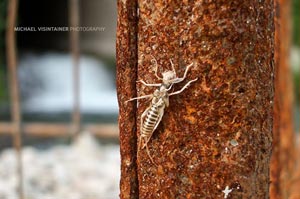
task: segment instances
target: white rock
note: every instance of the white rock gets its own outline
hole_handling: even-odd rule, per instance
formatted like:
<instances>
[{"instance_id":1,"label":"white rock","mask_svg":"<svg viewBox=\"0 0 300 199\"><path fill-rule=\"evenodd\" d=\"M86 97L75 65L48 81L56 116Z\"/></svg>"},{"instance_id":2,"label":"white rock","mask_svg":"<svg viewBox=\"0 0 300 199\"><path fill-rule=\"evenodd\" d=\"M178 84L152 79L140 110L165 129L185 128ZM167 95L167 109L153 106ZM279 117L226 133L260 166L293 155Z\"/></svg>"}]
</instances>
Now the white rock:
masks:
<instances>
[{"instance_id":1,"label":"white rock","mask_svg":"<svg viewBox=\"0 0 300 199\"><path fill-rule=\"evenodd\" d=\"M87 133L83 133L78 140L69 146L58 145L46 150L39 150L33 147L24 147L22 152L23 156L23 167L24 179L25 199L52 199L56 198L71 199L102 199L118 198L119 192L120 162L119 145L101 145L91 136ZM0 155L0 199L16 199L17 195L16 191L18 183L16 171L16 153L11 149L6 149Z\"/></svg>"}]
</instances>

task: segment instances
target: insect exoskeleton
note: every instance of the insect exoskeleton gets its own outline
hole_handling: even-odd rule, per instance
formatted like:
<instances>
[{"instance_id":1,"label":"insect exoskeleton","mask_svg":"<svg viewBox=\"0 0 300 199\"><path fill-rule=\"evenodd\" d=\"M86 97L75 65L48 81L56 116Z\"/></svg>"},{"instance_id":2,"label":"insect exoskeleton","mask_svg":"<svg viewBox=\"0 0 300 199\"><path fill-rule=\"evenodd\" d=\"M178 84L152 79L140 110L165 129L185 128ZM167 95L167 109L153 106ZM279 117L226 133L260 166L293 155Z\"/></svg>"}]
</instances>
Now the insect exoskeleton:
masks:
<instances>
[{"instance_id":1,"label":"insect exoskeleton","mask_svg":"<svg viewBox=\"0 0 300 199\"><path fill-rule=\"evenodd\" d=\"M136 81L148 87L158 87L152 94L136 97L131 99L125 102L142 99L150 98L151 102L144 112L142 114L140 120L140 134L138 144L138 156L140 149L146 148L146 151L152 163L156 164L155 163L149 151L148 144L151 138L153 133L156 129L160 123L164 114L164 109L169 106L169 96L180 94L182 92L193 82L197 81L197 78L189 81L179 90L174 92L169 93L173 85L184 81L189 70L193 63L189 64L186 68L183 77L180 78L178 77L174 68L174 65L170 59L170 62L172 67L172 71L167 71L162 73L162 77L159 77L157 74L158 65L156 59L153 57L156 66L155 71L155 75L158 79L162 81L162 83L155 83L151 84L147 83L143 80Z\"/></svg>"}]
</instances>

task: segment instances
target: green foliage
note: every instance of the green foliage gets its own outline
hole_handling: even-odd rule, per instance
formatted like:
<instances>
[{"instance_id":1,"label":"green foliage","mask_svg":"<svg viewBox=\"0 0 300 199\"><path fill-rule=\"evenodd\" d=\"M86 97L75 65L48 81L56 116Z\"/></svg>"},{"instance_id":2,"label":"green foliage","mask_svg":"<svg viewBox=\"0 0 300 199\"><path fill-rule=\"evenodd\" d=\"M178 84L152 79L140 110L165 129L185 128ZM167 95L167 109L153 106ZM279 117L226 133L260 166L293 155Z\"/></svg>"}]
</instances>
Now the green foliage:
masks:
<instances>
[{"instance_id":1,"label":"green foliage","mask_svg":"<svg viewBox=\"0 0 300 199\"><path fill-rule=\"evenodd\" d=\"M3 49L4 43L4 37L3 33L6 27L6 14L7 4L7 0L1 0L0 3L0 48Z\"/></svg>"},{"instance_id":2,"label":"green foliage","mask_svg":"<svg viewBox=\"0 0 300 199\"><path fill-rule=\"evenodd\" d=\"M2 32L5 28L5 23L6 25L5 21L5 18L7 6L7 1L5 0L1 0L0 3L0 31Z\"/></svg>"},{"instance_id":3,"label":"green foliage","mask_svg":"<svg viewBox=\"0 0 300 199\"><path fill-rule=\"evenodd\" d=\"M292 8L293 14L293 38L292 45L296 45L296 46L300 47L300 0L293 0ZM295 71L293 72L294 78L294 85L295 101L298 105L300 100L299 86L300 82L300 78L299 71ZM295 66L291 68L296 68L299 66ZM293 64L292 62L291 64Z\"/></svg>"},{"instance_id":4,"label":"green foliage","mask_svg":"<svg viewBox=\"0 0 300 199\"><path fill-rule=\"evenodd\" d=\"M292 4L293 14L293 44L299 46L300 46L300 0L293 0L293 6Z\"/></svg>"},{"instance_id":5,"label":"green foliage","mask_svg":"<svg viewBox=\"0 0 300 199\"><path fill-rule=\"evenodd\" d=\"M8 96L7 95L7 91L8 93L6 86L7 85L6 82L6 77L4 69L4 67L1 63L0 68L0 103L2 100L6 100Z\"/></svg>"}]
</instances>

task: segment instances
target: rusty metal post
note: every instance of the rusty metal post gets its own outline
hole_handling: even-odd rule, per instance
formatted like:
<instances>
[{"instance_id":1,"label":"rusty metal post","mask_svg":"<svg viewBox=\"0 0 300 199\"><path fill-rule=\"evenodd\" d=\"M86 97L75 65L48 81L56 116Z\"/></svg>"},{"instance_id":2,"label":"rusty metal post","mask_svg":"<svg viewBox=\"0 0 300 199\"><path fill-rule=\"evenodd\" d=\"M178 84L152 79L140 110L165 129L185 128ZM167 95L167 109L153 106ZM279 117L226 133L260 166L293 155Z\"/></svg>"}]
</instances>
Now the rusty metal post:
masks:
<instances>
[{"instance_id":1,"label":"rusty metal post","mask_svg":"<svg viewBox=\"0 0 300 199\"><path fill-rule=\"evenodd\" d=\"M6 34L6 57L9 74L9 82L10 80L9 86L11 102L11 112L13 124L14 125L13 132L13 143L17 153L17 172L19 179L18 190L20 199L24 199L23 192L23 184L22 149L21 125L20 101L17 69L17 63L16 40L16 34L14 28L16 23L18 6L18 0L9 0L8 3L7 27Z\"/></svg>"},{"instance_id":2,"label":"rusty metal post","mask_svg":"<svg viewBox=\"0 0 300 199\"><path fill-rule=\"evenodd\" d=\"M269 198L269 167L271 152L273 113L273 62L274 6L272 0L260 1L204 1L200 0L190 1L156 1L138 0L138 33L128 31L130 26L134 31L134 16L128 20L132 9L137 9L130 2L119 0L119 26L123 25L118 31L118 90L120 110L119 126L120 130L122 164L121 189L121 198L130 198L129 191L123 187L131 187L143 199L152 198ZM135 115L134 104L124 102L132 97L153 93L153 89L137 83L137 95L133 84L136 80L135 71L135 45L137 45L138 53L137 79L152 83L160 82L154 74L153 56L157 59L160 72L172 69L169 59L173 60L178 76L182 76L186 65L194 63L185 81L174 86L174 90L178 90L190 79L199 78L189 88L179 95L170 97L170 105L165 111L164 117L148 144L150 153L157 165L152 163L144 149L140 150L137 160L138 190L135 189L136 183L135 159L137 151L135 132L139 136L140 116L149 105L149 100L140 100ZM128 39L138 37L137 41Z\"/></svg>"},{"instance_id":3,"label":"rusty metal post","mask_svg":"<svg viewBox=\"0 0 300 199\"><path fill-rule=\"evenodd\" d=\"M290 69L289 57L291 42L291 0L274 0L276 10L275 19L275 72L275 89L274 120L273 143L273 151L271 160L270 175L271 179L270 192L270 198L273 199L289 198L290 193L289 189L295 164L295 146L294 139L295 141L293 117L293 88L292 75Z\"/></svg>"},{"instance_id":4,"label":"rusty metal post","mask_svg":"<svg viewBox=\"0 0 300 199\"><path fill-rule=\"evenodd\" d=\"M80 70L79 61L80 57L79 42L79 31L75 30L77 29L75 28L79 26L79 0L69 0L69 21L71 29L70 30L70 48L72 56L73 66L73 104L72 121L73 127L72 131L75 135L79 133L81 129L81 125L80 104Z\"/></svg>"},{"instance_id":5,"label":"rusty metal post","mask_svg":"<svg viewBox=\"0 0 300 199\"><path fill-rule=\"evenodd\" d=\"M137 76L137 18L137 0L126 1L118 0L117 42L116 44L117 56L117 87L119 108L119 129L120 139L121 161L121 170L120 193L120 198L125 199L134 199L138 198L138 183L137 176L136 153L137 148L136 123L136 106L133 104L126 104L125 101L131 97L136 95L136 85L135 87Z\"/></svg>"}]
</instances>

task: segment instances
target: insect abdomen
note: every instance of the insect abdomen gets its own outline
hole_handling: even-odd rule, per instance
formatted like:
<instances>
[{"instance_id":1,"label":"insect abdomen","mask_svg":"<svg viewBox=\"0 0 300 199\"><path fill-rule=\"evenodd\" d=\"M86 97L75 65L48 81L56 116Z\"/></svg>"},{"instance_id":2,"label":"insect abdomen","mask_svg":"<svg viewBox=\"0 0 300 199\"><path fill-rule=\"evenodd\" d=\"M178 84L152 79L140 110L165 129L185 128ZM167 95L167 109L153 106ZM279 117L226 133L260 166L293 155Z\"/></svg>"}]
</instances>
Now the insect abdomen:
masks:
<instances>
[{"instance_id":1,"label":"insect abdomen","mask_svg":"<svg viewBox=\"0 0 300 199\"><path fill-rule=\"evenodd\" d=\"M142 136L146 137L151 136L152 133L157 122L159 118L159 114L158 107L156 106L151 106L150 110L149 110L145 119L143 123L142 130Z\"/></svg>"}]
</instances>

